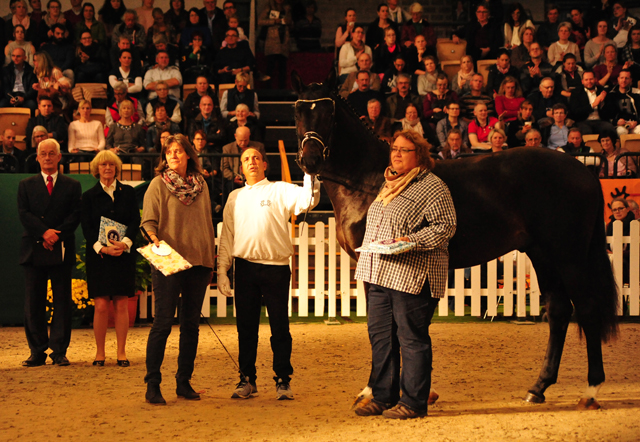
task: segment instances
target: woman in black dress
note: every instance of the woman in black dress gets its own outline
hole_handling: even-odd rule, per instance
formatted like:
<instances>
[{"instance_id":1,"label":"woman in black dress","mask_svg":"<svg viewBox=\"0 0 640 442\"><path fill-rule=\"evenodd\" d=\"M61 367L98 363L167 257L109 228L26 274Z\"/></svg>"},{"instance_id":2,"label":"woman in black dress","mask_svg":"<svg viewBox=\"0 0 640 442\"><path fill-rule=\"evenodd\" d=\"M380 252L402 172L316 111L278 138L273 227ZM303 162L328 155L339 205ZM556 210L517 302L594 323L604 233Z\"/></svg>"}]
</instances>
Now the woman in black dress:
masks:
<instances>
[{"instance_id":1,"label":"woman in black dress","mask_svg":"<svg viewBox=\"0 0 640 442\"><path fill-rule=\"evenodd\" d=\"M91 163L91 173L100 180L95 186L83 194L82 203L82 227L86 242L86 267L89 296L95 300L95 308L93 325L97 349L93 365L104 366L105 358L105 339L107 327L109 302L113 301L114 306L117 343L117 365L127 368L130 364L126 356L125 346L129 323L128 298L135 295L135 252L133 244L140 221L140 215L134 189L130 186L121 184L116 178L123 164L116 154L107 149L97 154ZM107 244L99 242L101 220L102 216L126 226L126 234L118 240L109 239Z\"/></svg>"}]
</instances>

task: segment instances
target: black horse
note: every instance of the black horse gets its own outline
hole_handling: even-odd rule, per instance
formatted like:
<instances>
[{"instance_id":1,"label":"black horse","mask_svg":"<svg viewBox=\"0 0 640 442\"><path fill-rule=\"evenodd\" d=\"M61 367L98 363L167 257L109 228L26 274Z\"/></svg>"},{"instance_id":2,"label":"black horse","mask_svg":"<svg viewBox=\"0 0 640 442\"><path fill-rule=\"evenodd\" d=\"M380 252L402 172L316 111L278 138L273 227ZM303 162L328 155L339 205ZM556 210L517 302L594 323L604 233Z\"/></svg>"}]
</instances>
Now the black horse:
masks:
<instances>
[{"instance_id":1,"label":"black horse","mask_svg":"<svg viewBox=\"0 0 640 442\"><path fill-rule=\"evenodd\" d=\"M607 256L603 214L604 202L599 181L578 161L568 155L544 149L518 148L500 153L456 160L438 161L432 171L448 185L457 211L457 230L449 245L451 268L464 268L484 263L515 249L527 253L534 265L548 314L550 333L547 351L538 380L528 391L525 401L543 403L545 389L556 382L567 330L574 310L581 333L585 335L588 357L588 387L578 408L600 408L595 398L597 391L605 379L601 345L617 333L616 317L618 297L610 262ZM299 143L298 163L305 172L320 175L334 208L339 243L354 258L364 236L367 210L384 181L383 173L389 162L389 145L379 139L361 121L347 102L335 92L335 75L332 71L323 84L304 85L297 73L293 71L292 82L299 97L295 107L296 126Z\"/></svg>"}]
</instances>

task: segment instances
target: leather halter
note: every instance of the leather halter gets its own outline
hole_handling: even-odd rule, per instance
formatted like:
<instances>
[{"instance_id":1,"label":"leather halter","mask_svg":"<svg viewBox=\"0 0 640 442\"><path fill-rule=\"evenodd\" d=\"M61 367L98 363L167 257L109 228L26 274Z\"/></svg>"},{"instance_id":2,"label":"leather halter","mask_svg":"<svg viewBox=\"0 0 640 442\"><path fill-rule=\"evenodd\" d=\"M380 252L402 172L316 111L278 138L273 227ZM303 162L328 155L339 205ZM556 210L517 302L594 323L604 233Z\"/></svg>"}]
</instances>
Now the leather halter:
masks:
<instances>
[{"instance_id":1,"label":"leather halter","mask_svg":"<svg viewBox=\"0 0 640 442\"><path fill-rule=\"evenodd\" d=\"M325 144L321 135L314 131L306 131L303 137L299 144L298 155L299 159L302 155L305 143L312 140L318 142L322 147L322 152L323 160L326 161L330 153L329 143ZM333 126L333 122L335 115L335 101L327 96L323 98L308 100L300 99L295 102L296 107L302 103L310 103L311 105L310 109L313 110L318 102L327 101L331 102L332 107L331 118L332 121L331 126Z\"/></svg>"}]
</instances>

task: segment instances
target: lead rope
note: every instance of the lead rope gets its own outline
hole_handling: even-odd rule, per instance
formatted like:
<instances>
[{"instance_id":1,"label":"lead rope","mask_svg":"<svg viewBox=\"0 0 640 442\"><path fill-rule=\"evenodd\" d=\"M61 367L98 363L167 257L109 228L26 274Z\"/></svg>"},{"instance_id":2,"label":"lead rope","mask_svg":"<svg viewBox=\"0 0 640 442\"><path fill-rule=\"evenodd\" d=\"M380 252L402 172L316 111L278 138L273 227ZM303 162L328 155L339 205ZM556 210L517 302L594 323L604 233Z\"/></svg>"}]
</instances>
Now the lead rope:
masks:
<instances>
[{"instance_id":1,"label":"lead rope","mask_svg":"<svg viewBox=\"0 0 640 442\"><path fill-rule=\"evenodd\" d=\"M201 311L201 316L205 321L214 335L218 340L223 348L225 350L229 357L237 368L242 378L249 382L249 377L244 374L240 368L238 363L234 358L226 347L221 339L218 335L214 330L208 320Z\"/></svg>"}]
</instances>

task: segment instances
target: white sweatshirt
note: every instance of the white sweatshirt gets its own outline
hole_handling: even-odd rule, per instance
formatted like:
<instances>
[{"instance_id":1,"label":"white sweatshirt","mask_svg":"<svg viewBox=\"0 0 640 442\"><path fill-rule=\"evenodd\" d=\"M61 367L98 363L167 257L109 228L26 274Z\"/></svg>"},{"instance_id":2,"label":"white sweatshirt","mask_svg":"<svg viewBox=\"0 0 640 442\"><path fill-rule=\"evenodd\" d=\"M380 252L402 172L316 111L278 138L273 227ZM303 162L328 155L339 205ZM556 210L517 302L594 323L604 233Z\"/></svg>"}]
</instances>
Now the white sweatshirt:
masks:
<instances>
[{"instance_id":1,"label":"white sweatshirt","mask_svg":"<svg viewBox=\"0 0 640 442\"><path fill-rule=\"evenodd\" d=\"M293 252L288 222L292 214L297 215L316 206L320 197L320 183L316 180L312 181L310 175L305 175L303 187L283 182L269 182L266 178L256 184L235 190L230 194L224 209L222 233L220 239L218 262L218 273L226 273L231 266L233 258L240 258L256 263L274 265L288 265L289 259Z\"/></svg>"}]
</instances>

